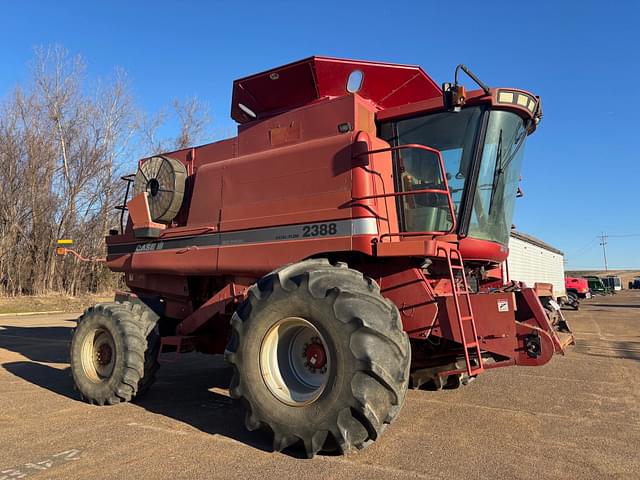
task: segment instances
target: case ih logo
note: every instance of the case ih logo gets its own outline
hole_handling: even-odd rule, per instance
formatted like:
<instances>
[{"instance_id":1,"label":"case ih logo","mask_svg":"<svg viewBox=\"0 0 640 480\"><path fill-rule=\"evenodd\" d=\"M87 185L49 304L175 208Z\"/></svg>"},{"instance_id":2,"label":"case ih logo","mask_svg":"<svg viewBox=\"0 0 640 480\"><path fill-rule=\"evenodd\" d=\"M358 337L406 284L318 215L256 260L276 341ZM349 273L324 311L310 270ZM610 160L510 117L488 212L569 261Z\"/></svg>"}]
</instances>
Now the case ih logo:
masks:
<instances>
[{"instance_id":1,"label":"case ih logo","mask_svg":"<svg viewBox=\"0 0 640 480\"><path fill-rule=\"evenodd\" d=\"M153 243L141 244L136 246L135 251L136 253L140 252L144 252L160 250L163 248L163 242L159 242L157 243Z\"/></svg>"}]
</instances>

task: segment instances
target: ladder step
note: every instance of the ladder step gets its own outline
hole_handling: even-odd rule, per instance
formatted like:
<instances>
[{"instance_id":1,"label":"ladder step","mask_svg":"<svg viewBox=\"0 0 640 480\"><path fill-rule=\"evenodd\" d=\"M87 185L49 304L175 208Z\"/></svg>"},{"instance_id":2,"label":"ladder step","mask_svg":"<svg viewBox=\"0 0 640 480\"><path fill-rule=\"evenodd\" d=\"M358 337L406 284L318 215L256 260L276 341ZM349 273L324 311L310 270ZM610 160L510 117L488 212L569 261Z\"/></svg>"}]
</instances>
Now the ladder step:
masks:
<instances>
[{"instance_id":1,"label":"ladder step","mask_svg":"<svg viewBox=\"0 0 640 480\"><path fill-rule=\"evenodd\" d=\"M464 322L470 322L474 336L476 331L475 326L475 320L471 308L470 294L472 293L469 289L464 273L465 268L462 257L459 251L455 250L447 251L449 271L450 277L452 282L453 298L456 308L456 314L462 338L462 343L465 350L466 366L466 371L470 377L484 371L479 342L477 338L473 342L466 343ZM460 311L460 297L466 297L466 301L470 315L462 315ZM469 349L476 349L478 358L478 366L471 365ZM460 280L455 273L457 271L462 271L461 277L463 288L458 290L456 280Z\"/></svg>"}]
</instances>

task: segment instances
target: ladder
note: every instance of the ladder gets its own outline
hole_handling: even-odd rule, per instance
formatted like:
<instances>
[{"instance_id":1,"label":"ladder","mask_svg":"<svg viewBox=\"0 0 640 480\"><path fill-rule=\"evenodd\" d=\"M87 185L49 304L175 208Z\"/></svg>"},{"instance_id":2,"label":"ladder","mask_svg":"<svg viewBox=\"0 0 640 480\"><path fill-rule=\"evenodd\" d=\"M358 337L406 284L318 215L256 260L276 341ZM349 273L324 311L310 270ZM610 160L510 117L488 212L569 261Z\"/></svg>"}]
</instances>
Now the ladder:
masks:
<instances>
[{"instance_id":1,"label":"ladder","mask_svg":"<svg viewBox=\"0 0 640 480\"><path fill-rule=\"evenodd\" d=\"M440 246L438 250L444 252L444 258L446 259L450 279L452 287L452 294L456 316L460 332L464 353L466 370L469 377L476 375L484 371L479 341L475 321L471 304L470 293L464 269L464 263L459 251L455 246L445 248ZM460 297L463 297L468 315L463 315L461 307ZM466 332L470 331L473 340L468 342ZM461 280L462 288L458 288L458 280ZM477 360L476 364L472 364L472 356Z\"/></svg>"}]
</instances>

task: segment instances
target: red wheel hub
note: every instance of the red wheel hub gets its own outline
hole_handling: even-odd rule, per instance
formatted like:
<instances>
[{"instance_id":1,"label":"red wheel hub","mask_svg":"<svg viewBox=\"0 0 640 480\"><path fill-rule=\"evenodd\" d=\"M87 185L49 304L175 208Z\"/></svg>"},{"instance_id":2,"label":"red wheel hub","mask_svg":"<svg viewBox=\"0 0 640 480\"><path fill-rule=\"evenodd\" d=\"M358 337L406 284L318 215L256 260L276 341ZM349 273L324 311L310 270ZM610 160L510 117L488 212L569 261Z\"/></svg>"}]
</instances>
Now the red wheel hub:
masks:
<instances>
[{"instance_id":1,"label":"red wheel hub","mask_svg":"<svg viewBox=\"0 0 640 480\"><path fill-rule=\"evenodd\" d=\"M97 360L100 365L106 365L110 363L112 355L111 347L107 344L103 344L99 346L97 353Z\"/></svg>"},{"instance_id":2,"label":"red wheel hub","mask_svg":"<svg viewBox=\"0 0 640 480\"><path fill-rule=\"evenodd\" d=\"M319 369L323 368L326 364L326 354L323 345L320 343L315 343L315 342L308 345L306 349L305 354L308 366L313 369Z\"/></svg>"}]
</instances>

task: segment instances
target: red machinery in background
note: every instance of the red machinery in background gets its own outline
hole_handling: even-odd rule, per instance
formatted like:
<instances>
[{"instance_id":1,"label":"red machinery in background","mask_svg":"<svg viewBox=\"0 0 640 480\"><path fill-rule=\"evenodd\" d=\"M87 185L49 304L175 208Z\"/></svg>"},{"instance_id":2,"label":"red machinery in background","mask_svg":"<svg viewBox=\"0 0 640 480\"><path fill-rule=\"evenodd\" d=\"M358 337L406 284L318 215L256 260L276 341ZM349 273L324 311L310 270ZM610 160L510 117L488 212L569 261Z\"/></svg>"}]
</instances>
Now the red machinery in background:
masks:
<instances>
[{"instance_id":1,"label":"red machinery in background","mask_svg":"<svg viewBox=\"0 0 640 480\"><path fill-rule=\"evenodd\" d=\"M573 277L565 277L565 287L568 295L576 300L579 299L590 298L591 296L588 282L585 278Z\"/></svg>"},{"instance_id":2,"label":"red machinery in background","mask_svg":"<svg viewBox=\"0 0 640 480\"><path fill-rule=\"evenodd\" d=\"M320 450L347 450L368 446L399 413L408 385L458 386L488 369L512 365L533 366L545 364L571 340L555 328L533 289L510 286L487 291L488 272L505 260L525 141L542 117L539 97L514 88L488 88L463 65L456 69L455 82L439 87L420 67L319 57L313 57L234 81L231 115L239 124L237 137L141 160L133 182L133 197L122 209L128 209L128 222L107 237L107 266L124 274L130 292L118 294L114 303L93 306L80 318L71 345L71 367L78 390L91 403L110 404L127 401L145 391L154 380L160 351L223 353L235 371L229 392L247 407L247 428L270 428L277 451L299 443L311 457ZM468 93L458 82L459 70L466 72L481 88Z\"/></svg>"}]
</instances>

